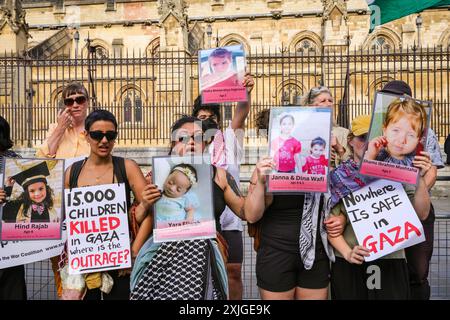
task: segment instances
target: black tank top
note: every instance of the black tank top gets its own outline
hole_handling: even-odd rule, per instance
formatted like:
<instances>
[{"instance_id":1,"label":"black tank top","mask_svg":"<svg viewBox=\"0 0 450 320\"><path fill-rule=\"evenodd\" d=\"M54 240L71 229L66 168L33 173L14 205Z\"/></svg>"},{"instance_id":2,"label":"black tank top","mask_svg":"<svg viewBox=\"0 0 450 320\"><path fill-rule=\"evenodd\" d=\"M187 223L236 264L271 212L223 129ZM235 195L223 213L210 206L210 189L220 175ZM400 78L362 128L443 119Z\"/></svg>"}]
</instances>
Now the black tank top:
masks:
<instances>
[{"instance_id":1,"label":"black tank top","mask_svg":"<svg viewBox=\"0 0 450 320\"><path fill-rule=\"evenodd\" d=\"M132 190L127 177L125 163L125 158L112 156L113 168L113 181L110 183L124 183L125 185L126 196L127 206L128 210L131 206L131 194ZM78 179L82 169L87 160L87 157L83 160L78 161L73 163L70 169L69 188L78 188Z\"/></svg>"},{"instance_id":2,"label":"black tank top","mask_svg":"<svg viewBox=\"0 0 450 320\"><path fill-rule=\"evenodd\" d=\"M265 211L262 219L261 240L261 245L266 245L286 252L297 253L299 252L299 245L300 225L303 211L304 199L304 195L301 194L297 195L274 195L272 204ZM321 239L317 236L316 247L316 251L323 249L323 245ZM321 198L319 211L322 207L323 197ZM317 235L320 235L319 228L317 228Z\"/></svg>"},{"instance_id":3,"label":"black tank top","mask_svg":"<svg viewBox=\"0 0 450 320\"><path fill-rule=\"evenodd\" d=\"M222 230L221 231L220 217L223 211L225 210L226 204L224 196L224 192L220 187L215 181L215 179L217 172L217 168L214 166L212 166L213 170L213 198L214 214L216 225L216 227L217 231L221 232Z\"/></svg>"}]
</instances>

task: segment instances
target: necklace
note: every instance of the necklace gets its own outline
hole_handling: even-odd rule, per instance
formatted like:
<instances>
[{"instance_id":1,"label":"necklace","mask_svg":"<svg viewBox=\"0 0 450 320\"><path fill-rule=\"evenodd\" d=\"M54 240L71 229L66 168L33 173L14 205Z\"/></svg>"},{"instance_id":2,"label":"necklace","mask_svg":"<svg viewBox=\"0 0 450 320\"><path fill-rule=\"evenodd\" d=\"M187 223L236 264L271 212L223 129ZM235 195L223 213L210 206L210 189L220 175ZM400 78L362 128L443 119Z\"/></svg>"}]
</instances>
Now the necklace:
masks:
<instances>
[{"instance_id":1,"label":"necklace","mask_svg":"<svg viewBox=\"0 0 450 320\"><path fill-rule=\"evenodd\" d=\"M112 167L108 165L107 169L101 174L96 176L95 179L96 183L99 183L101 177L102 178L111 168Z\"/></svg>"}]
</instances>

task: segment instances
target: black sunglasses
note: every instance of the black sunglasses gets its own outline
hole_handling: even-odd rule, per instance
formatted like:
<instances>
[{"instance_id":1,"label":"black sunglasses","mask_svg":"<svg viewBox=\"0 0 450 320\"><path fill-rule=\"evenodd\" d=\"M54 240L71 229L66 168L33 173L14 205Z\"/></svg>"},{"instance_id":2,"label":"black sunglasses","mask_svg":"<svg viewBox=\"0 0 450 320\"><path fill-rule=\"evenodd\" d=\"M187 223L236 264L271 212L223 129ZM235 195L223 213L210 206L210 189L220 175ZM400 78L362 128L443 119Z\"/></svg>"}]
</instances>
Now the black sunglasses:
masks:
<instances>
[{"instance_id":1,"label":"black sunglasses","mask_svg":"<svg viewBox=\"0 0 450 320\"><path fill-rule=\"evenodd\" d=\"M86 102L87 100L88 99L84 96L77 96L79 97L71 98L65 98L64 101L64 105L68 106L72 106L74 103L75 101L78 104L82 104Z\"/></svg>"},{"instance_id":2,"label":"black sunglasses","mask_svg":"<svg viewBox=\"0 0 450 320\"><path fill-rule=\"evenodd\" d=\"M180 142L187 143L189 142L191 138L195 140L193 141L202 141L203 139L203 134L201 133L196 133L198 134L190 135L186 134L178 136L177 141Z\"/></svg>"},{"instance_id":3,"label":"black sunglasses","mask_svg":"<svg viewBox=\"0 0 450 320\"><path fill-rule=\"evenodd\" d=\"M105 136L108 141L112 141L116 139L118 134L118 132L116 131L108 131L104 132L100 131L89 131L89 136L93 139L97 141L101 141Z\"/></svg>"}]
</instances>

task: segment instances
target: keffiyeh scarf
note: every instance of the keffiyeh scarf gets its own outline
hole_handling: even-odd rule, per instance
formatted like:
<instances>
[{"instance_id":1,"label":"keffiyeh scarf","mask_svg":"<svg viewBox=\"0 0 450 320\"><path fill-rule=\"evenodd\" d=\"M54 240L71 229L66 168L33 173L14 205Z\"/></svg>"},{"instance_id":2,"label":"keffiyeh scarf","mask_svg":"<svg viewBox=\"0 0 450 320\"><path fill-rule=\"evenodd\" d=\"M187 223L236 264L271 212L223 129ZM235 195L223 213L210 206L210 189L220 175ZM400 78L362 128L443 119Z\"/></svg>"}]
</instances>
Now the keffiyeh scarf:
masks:
<instances>
[{"instance_id":1,"label":"keffiyeh scarf","mask_svg":"<svg viewBox=\"0 0 450 320\"><path fill-rule=\"evenodd\" d=\"M218 273L215 267L214 249L211 246L209 240L190 240L186 241L167 242L160 245L156 253L150 261L132 289L131 300L218 300L226 299L225 289L221 285Z\"/></svg>"},{"instance_id":2,"label":"keffiyeh scarf","mask_svg":"<svg viewBox=\"0 0 450 320\"><path fill-rule=\"evenodd\" d=\"M359 173L359 165L352 159L344 161L340 166L338 166L335 170L331 171L330 176L331 208L335 206L341 199L345 197L351 193L360 189L370 183L376 180L375 178L371 178L363 175Z\"/></svg>"}]
</instances>

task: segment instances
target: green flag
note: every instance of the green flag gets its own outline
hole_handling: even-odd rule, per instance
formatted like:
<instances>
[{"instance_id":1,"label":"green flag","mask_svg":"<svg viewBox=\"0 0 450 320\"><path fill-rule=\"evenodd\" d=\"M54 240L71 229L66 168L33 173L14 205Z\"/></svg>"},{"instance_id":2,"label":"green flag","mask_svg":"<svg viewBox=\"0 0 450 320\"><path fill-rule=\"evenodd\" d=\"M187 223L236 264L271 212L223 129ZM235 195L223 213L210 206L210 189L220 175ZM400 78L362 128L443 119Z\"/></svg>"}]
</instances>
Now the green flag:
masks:
<instances>
[{"instance_id":1,"label":"green flag","mask_svg":"<svg viewBox=\"0 0 450 320\"><path fill-rule=\"evenodd\" d=\"M433 7L441 6L450 5L450 0L382 0L367 0L369 6L372 11L371 24L371 32L377 24L381 25L386 23L400 18L411 14L420 12L428 8Z\"/></svg>"}]
</instances>

